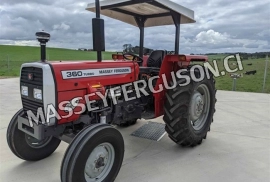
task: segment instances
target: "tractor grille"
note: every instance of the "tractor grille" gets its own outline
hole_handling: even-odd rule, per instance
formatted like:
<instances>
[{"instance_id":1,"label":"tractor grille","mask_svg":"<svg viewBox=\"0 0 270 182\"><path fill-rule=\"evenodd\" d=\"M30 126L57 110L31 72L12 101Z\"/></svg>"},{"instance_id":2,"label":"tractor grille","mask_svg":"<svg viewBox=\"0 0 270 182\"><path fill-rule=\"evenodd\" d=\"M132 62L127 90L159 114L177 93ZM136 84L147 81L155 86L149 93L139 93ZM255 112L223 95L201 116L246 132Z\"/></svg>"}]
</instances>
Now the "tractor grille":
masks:
<instances>
[{"instance_id":1,"label":"tractor grille","mask_svg":"<svg viewBox=\"0 0 270 182\"><path fill-rule=\"evenodd\" d=\"M33 85L42 86L43 86L43 72L41 68L31 67L23 67L21 71L21 82ZM32 80L29 80L28 78L28 74L32 74Z\"/></svg>"},{"instance_id":2,"label":"tractor grille","mask_svg":"<svg viewBox=\"0 0 270 182\"><path fill-rule=\"evenodd\" d=\"M28 88L28 96L25 96L21 95L22 101L23 109L25 113L30 110L36 115L37 115L38 108L42 107L41 108L44 113L43 102L42 100L35 99L34 96L33 92L34 88L41 89L43 94L43 71L41 68L31 67L23 67L21 71L20 85L23 86L27 86ZM31 78L29 78L29 74L31 74Z\"/></svg>"},{"instance_id":3,"label":"tractor grille","mask_svg":"<svg viewBox=\"0 0 270 182\"><path fill-rule=\"evenodd\" d=\"M22 98L22 101L23 109L25 113L29 110L31 110L36 116L37 114L38 107L39 108L41 107L43 111L43 103L41 102L39 102L27 99L28 98Z\"/></svg>"}]
</instances>

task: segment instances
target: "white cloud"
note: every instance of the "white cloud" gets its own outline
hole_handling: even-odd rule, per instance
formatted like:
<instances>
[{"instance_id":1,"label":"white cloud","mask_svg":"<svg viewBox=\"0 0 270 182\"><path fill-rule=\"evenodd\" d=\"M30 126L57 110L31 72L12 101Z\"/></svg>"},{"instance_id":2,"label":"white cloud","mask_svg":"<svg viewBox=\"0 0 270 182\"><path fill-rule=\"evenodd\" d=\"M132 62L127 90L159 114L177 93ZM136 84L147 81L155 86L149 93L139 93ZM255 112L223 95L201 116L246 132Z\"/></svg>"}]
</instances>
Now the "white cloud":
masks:
<instances>
[{"instance_id":1,"label":"white cloud","mask_svg":"<svg viewBox=\"0 0 270 182\"><path fill-rule=\"evenodd\" d=\"M269 16L269 3L265 1L233 0L206 0L202 1L192 0L183 1L177 0L172 0L195 11L195 18L198 23L181 25L180 53L189 53L222 52L230 50L235 52L242 51L252 52L263 51L269 51L270 42L269 21L265 17ZM76 48L81 47L92 48L92 32L91 19L96 15L85 10L86 6L91 0L26 0L1 0L0 11L0 44L11 44L32 45L35 41L35 31L44 30L51 33L51 40L48 44L49 47L56 46L54 47ZM139 28L105 17L106 50L121 50L123 44L130 43L135 46L139 44ZM174 50L174 40L175 26L171 26L147 28L145 31L145 46L154 49L161 49Z\"/></svg>"},{"instance_id":2,"label":"white cloud","mask_svg":"<svg viewBox=\"0 0 270 182\"><path fill-rule=\"evenodd\" d=\"M70 26L64 23L60 23L62 24L53 25L53 29L56 30L66 30L70 29Z\"/></svg>"},{"instance_id":3,"label":"white cloud","mask_svg":"<svg viewBox=\"0 0 270 182\"><path fill-rule=\"evenodd\" d=\"M215 31L211 29L207 31L203 31L196 35L196 39L195 41L205 44L218 44L227 42L230 37L227 33L222 33L224 34L217 32L215 32Z\"/></svg>"},{"instance_id":4,"label":"white cloud","mask_svg":"<svg viewBox=\"0 0 270 182\"><path fill-rule=\"evenodd\" d=\"M22 41L14 41L14 44L17 45L22 45L33 46L37 46L40 44L36 41L34 40L30 40L26 41L28 40L24 40Z\"/></svg>"}]
</instances>

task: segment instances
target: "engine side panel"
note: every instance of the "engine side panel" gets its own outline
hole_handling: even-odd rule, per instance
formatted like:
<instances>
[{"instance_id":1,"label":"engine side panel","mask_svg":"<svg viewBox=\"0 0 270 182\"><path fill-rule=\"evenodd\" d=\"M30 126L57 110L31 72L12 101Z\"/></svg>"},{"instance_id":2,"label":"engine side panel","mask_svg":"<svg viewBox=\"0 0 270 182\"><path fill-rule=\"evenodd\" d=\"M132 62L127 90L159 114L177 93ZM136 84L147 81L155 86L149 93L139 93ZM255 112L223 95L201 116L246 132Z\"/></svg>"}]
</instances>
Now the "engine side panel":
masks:
<instances>
[{"instance_id":1,"label":"engine side panel","mask_svg":"<svg viewBox=\"0 0 270 182\"><path fill-rule=\"evenodd\" d=\"M87 94L87 90L85 89L81 89L83 90L76 90L70 91L58 92L58 103L64 103L59 105L58 106L58 111L60 118L58 118L58 124L61 124L77 120L80 116L80 113L82 113L84 108L85 110L86 108L87 107L82 107L82 105L85 106L86 102L85 101L85 95ZM71 112L69 112L69 109L71 109L71 107L66 107L67 105L65 104L70 104L75 105ZM78 101L77 103L75 100L75 99Z\"/></svg>"},{"instance_id":2,"label":"engine side panel","mask_svg":"<svg viewBox=\"0 0 270 182\"><path fill-rule=\"evenodd\" d=\"M58 119L58 124L61 124L77 120L80 116L80 114L74 114L76 113L80 113L82 107L75 107L71 116L67 117L68 113L69 112L65 112L65 104L60 106L58 105L64 101L71 101L75 98L82 98L78 103L86 105L85 96L94 90L90 87L96 84L101 85L104 87L106 86L122 84L133 82L137 80L139 73L139 67L137 63L131 62L97 62L84 61L80 62L55 62L50 64L53 70L55 75L55 79L57 96L56 101L57 105L57 110L62 119ZM87 96L88 100L92 100L91 98Z\"/></svg>"},{"instance_id":3,"label":"engine side panel","mask_svg":"<svg viewBox=\"0 0 270 182\"><path fill-rule=\"evenodd\" d=\"M139 72L139 64L132 62L99 62L84 61L80 62L51 63L55 74L57 86L57 90L58 92L70 90L87 89L88 85L99 84L105 86L119 84L123 84L133 82L137 80ZM119 72L115 73L110 73L109 74L110 70L118 69L119 67ZM71 76L70 78L66 77L74 74L80 74L76 76ZM126 68L130 68L130 72L129 70L128 74ZM121 68L125 71L121 74ZM102 73L98 71L103 71Z\"/></svg>"}]
</instances>

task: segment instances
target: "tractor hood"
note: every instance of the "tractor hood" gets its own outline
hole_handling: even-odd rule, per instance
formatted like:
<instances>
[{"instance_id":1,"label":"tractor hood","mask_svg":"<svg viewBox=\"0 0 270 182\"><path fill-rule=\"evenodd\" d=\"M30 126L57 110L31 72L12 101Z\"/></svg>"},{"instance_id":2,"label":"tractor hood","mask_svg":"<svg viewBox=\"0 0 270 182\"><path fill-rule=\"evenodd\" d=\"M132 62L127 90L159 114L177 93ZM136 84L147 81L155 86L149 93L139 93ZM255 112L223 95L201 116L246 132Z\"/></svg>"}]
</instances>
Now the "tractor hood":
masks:
<instances>
[{"instance_id":1,"label":"tractor hood","mask_svg":"<svg viewBox=\"0 0 270 182\"><path fill-rule=\"evenodd\" d=\"M165 25L175 25L174 21L172 17L172 13L177 14L181 17L178 23L180 24L195 23L194 16L194 11L191 10L176 3L172 2L168 0L106 0L100 2L101 11L100 12L101 14L124 22L138 27L135 17L145 18L145 22L144 27L160 26ZM89 3L86 9L92 12L95 12L95 3Z\"/></svg>"}]
</instances>

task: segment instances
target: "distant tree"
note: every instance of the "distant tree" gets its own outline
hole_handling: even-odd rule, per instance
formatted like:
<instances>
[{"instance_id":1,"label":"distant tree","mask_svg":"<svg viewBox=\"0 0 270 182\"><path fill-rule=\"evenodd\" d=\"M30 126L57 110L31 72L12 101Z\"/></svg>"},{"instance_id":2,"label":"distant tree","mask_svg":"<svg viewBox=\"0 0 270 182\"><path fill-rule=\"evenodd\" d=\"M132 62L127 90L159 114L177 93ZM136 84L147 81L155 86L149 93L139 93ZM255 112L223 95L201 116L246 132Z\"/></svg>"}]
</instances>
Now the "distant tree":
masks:
<instances>
[{"instance_id":1,"label":"distant tree","mask_svg":"<svg viewBox=\"0 0 270 182\"><path fill-rule=\"evenodd\" d=\"M248 54L246 53L239 53L241 58L241 60L248 60Z\"/></svg>"},{"instance_id":2,"label":"distant tree","mask_svg":"<svg viewBox=\"0 0 270 182\"><path fill-rule=\"evenodd\" d=\"M130 44L124 44L123 47L123 52L125 53L129 52L133 52L133 46Z\"/></svg>"},{"instance_id":3,"label":"distant tree","mask_svg":"<svg viewBox=\"0 0 270 182\"><path fill-rule=\"evenodd\" d=\"M128 44L124 44L123 47L123 52L125 53L127 50Z\"/></svg>"}]
</instances>

